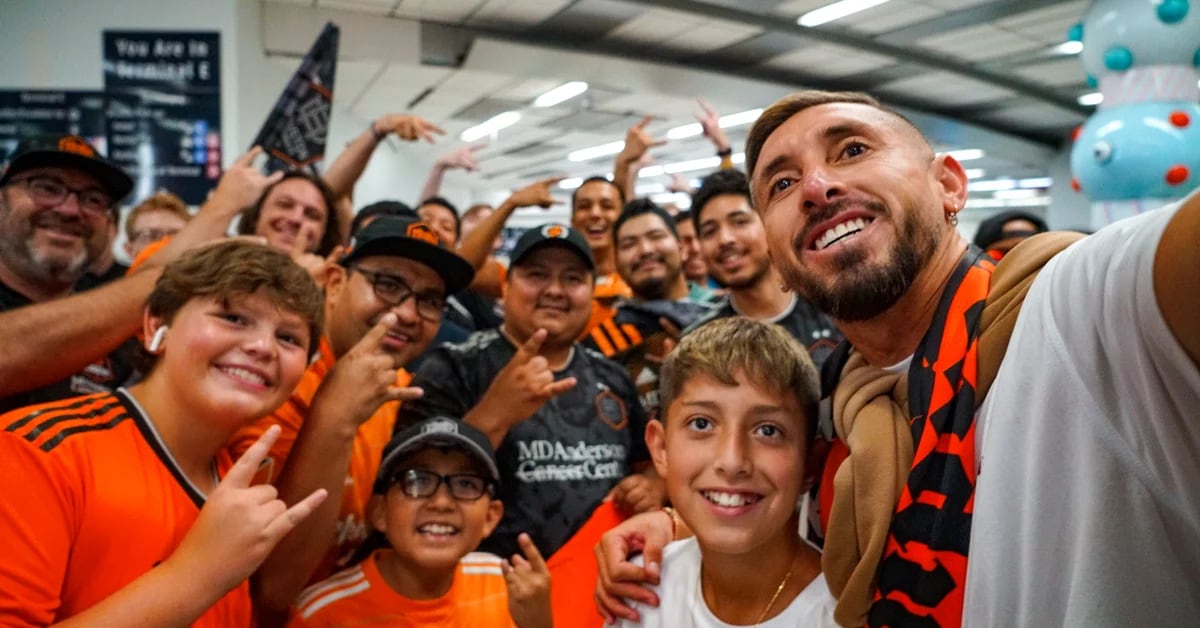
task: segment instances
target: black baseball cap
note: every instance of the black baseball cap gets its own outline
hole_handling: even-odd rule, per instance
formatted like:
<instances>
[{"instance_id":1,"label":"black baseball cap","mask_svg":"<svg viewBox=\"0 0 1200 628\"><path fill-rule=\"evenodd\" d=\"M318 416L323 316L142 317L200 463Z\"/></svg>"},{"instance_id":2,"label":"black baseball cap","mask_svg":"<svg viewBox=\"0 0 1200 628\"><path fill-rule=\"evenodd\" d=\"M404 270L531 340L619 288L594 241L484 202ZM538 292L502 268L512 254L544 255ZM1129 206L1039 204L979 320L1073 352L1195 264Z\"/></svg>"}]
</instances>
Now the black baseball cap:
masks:
<instances>
[{"instance_id":1,"label":"black baseball cap","mask_svg":"<svg viewBox=\"0 0 1200 628\"><path fill-rule=\"evenodd\" d=\"M439 238L429 225L418 218L403 216L380 216L359 230L351 239L340 261L343 266L348 266L355 260L370 256L404 257L423 263L433 269L444 281L447 295L455 294L468 286L474 278L474 269L469 262L442 244Z\"/></svg>"},{"instance_id":2,"label":"black baseball cap","mask_svg":"<svg viewBox=\"0 0 1200 628\"><path fill-rule=\"evenodd\" d=\"M452 448L464 451L470 455L486 469L489 479L498 487L500 482L500 475L494 451L487 437L480 431L462 421L440 416L436 416L417 423L394 436L385 447L373 491L377 494L385 494L388 490L393 476L399 464L410 455L429 448Z\"/></svg>"},{"instance_id":3,"label":"black baseball cap","mask_svg":"<svg viewBox=\"0 0 1200 628\"><path fill-rule=\"evenodd\" d=\"M591 271L595 271L595 262L589 245L581 233L567 225L556 223L549 223L528 229L519 237L512 251L510 258L510 266L518 266L522 260L534 251L547 246L561 246L570 250L580 256Z\"/></svg>"},{"instance_id":4,"label":"black baseball cap","mask_svg":"<svg viewBox=\"0 0 1200 628\"><path fill-rule=\"evenodd\" d=\"M48 167L72 168L85 172L96 178L116 204L133 189L133 179L120 168L100 155L96 149L82 137L71 135L61 136L47 136L28 138L21 141L13 152L6 169L0 177L0 186L8 184L15 175L32 169Z\"/></svg>"}]
</instances>

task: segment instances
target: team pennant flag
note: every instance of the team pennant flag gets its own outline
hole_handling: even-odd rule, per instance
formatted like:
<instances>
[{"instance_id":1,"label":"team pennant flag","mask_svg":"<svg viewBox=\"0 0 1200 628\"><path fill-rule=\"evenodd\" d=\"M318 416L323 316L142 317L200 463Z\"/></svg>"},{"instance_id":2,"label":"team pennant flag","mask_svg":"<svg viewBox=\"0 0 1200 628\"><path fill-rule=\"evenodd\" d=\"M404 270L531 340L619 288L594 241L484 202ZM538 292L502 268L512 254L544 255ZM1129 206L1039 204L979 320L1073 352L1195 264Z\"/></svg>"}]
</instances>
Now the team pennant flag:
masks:
<instances>
[{"instance_id":1,"label":"team pennant flag","mask_svg":"<svg viewBox=\"0 0 1200 628\"><path fill-rule=\"evenodd\" d=\"M323 161L330 122L340 31L331 21L324 28L283 91L254 141L254 145L260 145L268 156L267 171L304 169L316 174Z\"/></svg>"}]
</instances>

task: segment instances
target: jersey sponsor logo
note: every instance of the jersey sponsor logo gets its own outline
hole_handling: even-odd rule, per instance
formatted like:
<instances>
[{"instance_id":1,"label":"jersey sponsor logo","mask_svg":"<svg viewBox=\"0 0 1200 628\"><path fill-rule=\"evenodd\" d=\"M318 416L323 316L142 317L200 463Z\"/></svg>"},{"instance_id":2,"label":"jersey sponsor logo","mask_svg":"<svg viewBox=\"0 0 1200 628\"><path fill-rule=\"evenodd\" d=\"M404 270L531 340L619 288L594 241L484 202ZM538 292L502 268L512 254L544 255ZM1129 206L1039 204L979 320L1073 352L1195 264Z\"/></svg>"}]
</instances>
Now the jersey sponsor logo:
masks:
<instances>
[{"instance_id":1,"label":"jersey sponsor logo","mask_svg":"<svg viewBox=\"0 0 1200 628\"><path fill-rule=\"evenodd\" d=\"M518 441L518 464L516 475L519 480L526 483L583 480L599 480L618 479L625 476L628 457L626 446L618 444L600 444L590 445L583 441L573 445L542 439L530 441Z\"/></svg>"}]
</instances>

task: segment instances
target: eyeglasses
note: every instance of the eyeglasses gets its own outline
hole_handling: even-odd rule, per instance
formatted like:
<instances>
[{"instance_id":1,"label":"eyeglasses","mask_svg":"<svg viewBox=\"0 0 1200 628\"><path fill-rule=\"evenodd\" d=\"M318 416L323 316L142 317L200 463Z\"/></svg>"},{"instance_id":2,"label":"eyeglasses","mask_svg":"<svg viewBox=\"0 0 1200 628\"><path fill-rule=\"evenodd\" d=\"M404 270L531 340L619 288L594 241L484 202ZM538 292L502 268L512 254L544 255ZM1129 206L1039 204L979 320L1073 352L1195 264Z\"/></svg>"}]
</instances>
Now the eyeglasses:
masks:
<instances>
[{"instance_id":1,"label":"eyeglasses","mask_svg":"<svg viewBox=\"0 0 1200 628\"><path fill-rule=\"evenodd\" d=\"M155 242L169 236L173 236L181 230L178 229L144 229L133 232L131 240L135 242L144 242L148 243Z\"/></svg>"},{"instance_id":2,"label":"eyeglasses","mask_svg":"<svg viewBox=\"0 0 1200 628\"><path fill-rule=\"evenodd\" d=\"M476 501L485 494L492 495L494 491L493 481L481 476L472 474L457 474L441 475L431 471L416 469L399 470L392 480L393 485L398 484L406 496L413 498L431 498L443 483L447 486L451 496L459 501Z\"/></svg>"},{"instance_id":3,"label":"eyeglasses","mask_svg":"<svg viewBox=\"0 0 1200 628\"><path fill-rule=\"evenodd\" d=\"M41 176L34 176L21 179L15 179L11 182L24 184L33 200L39 204L56 205L64 203L70 194L75 194L78 200L78 204L82 211L95 215L107 215L112 209L113 201L107 193L95 187L78 189L70 187L56 178Z\"/></svg>"},{"instance_id":4,"label":"eyeglasses","mask_svg":"<svg viewBox=\"0 0 1200 628\"><path fill-rule=\"evenodd\" d=\"M398 307L411 297L415 299L417 312L420 317L431 322L440 322L446 303L445 299L440 295L428 293L416 294L407 283L397 276L365 269L358 267L352 268L359 272L371 283L377 297L382 301L392 307Z\"/></svg>"}]
</instances>

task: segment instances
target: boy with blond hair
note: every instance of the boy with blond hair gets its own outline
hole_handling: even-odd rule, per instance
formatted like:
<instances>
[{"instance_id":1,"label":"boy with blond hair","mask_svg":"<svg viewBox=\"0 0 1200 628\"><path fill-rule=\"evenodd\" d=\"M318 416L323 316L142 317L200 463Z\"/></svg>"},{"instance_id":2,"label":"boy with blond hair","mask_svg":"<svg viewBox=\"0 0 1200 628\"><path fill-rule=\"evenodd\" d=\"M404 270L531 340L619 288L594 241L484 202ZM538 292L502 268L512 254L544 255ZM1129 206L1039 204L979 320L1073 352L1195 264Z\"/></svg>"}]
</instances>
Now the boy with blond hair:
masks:
<instances>
[{"instance_id":1,"label":"boy with blond hair","mask_svg":"<svg viewBox=\"0 0 1200 628\"><path fill-rule=\"evenodd\" d=\"M661 370L660 395L664 419L648 423L647 440L657 471L664 477L674 510L668 510L676 537L689 530L695 537L670 543L663 551L657 608L640 607L640 622L625 620L620 625L720 627L732 625L832 627L835 602L822 575L820 551L808 545L797 532L801 520L798 509L805 483L805 457L815 429L818 377L808 353L789 335L777 326L741 317L714 320L685 336Z\"/></svg>"}]
</instances>

